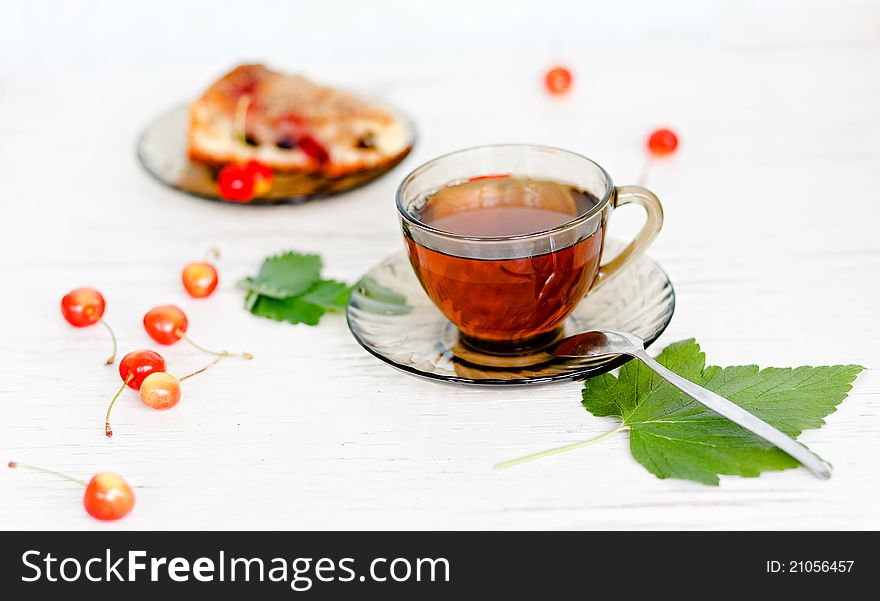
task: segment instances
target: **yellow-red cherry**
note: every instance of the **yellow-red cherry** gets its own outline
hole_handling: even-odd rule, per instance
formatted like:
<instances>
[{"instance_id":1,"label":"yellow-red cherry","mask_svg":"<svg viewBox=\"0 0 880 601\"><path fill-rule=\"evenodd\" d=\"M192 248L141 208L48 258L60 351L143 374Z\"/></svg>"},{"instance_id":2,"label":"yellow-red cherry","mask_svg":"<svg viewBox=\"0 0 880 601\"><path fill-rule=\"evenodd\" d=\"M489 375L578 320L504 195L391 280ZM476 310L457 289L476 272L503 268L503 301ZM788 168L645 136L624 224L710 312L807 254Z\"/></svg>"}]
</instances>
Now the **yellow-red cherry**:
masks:
<instances>
[{"instance_id":1,"label":"yellow-red cherry","mask_svg":"<svg viewBox=\"0 0 880 601\"><path fill-rule=\"evenodd\" d=\"M187 293L194 298L205 298L211 295L217 287L219 281L219 277L216 269L212 264L205 262L194 262L186 265L183 270L181 276L183 285Z\"/></svg>"},{"instance_id":2,"label":"yellow-red cherry","mask_svg":"<svg viewBox=\"0 0 880 601\"><path fill-rule=\"evenodd\" d=\"M86 511L93 517L99 520L106 521L117 520L127 515L133 509L135 502L134 492L125 480L117 474L112 472L100 472L91 479L86 488L83 500Z\"/></svg>"},{"instance_id":3,"label":"yellow-red cherry","mask_svg":"<svg viewBox=\"0 0 880 601\"><path fill-rule=\"evenodd\" d=\"M145 329L149 336L159 344L168 345L174 344L183 337L188 327L188 321L183 311L174 305L162 305L152 309L145 314L143 321Z\"/></svg>"},{"instance_id":4,"label":"yellow-red cherry","mask_svg":"<svg viewBox=\"0 0 880 601\"><path fill-rule=\"evenodd\" d=\"M245 172L249 174L253 180L253 190L254 196L264 196L271 189L274 178L274 173L272 168L255 160L250 159L245 166Z\"/></svg>"},{"instance_id":5,"label":"yellow-red cherry","mask_svg":"<svg viewBox=\"0 0 880 601\"><path fill-rule=\"evenodd\" d=\"M556 95L560 95L564 94L570 90L573 79L571 72L566 68L562 66L557 66L547 71L545 78L545 85L550 93Z\"/></svg>"},{"instance_id":6,"label":"yellow-red cherry","mask_svg":"<svg viewBox=\"0 0 880 601\"><path fill-rule=\"evenodd\" d=\"M21 468L48 474L79 484L85 488L83 499L83 504L88 514L94 518L103 521L118 520L129 514L135 505L135 496L133 491L126 481L116 473L110 472L101 472L97 474L87 483L81 480L62 473L36 466L11 461L7 463L9 468Z\"/></svg>"},{"instance_id":7,"label":"yellow-red cherry","mask_svg":"<svg viewBox=\"0 0 880 601\"><path fill-rule=\"evenodd\" d=\"M104 298L99 291L88 287L76 288L62 297L61 304L62 314L66 321L75 327L85 327L93 325L100 321L104 313L106 305Z\"/></svg>"},{"instance_id":8,"label":"yellow-red cherry","mask_svg":"<svg viewBox=\"0 0 880 601\"><path fill-rule=\"evenodd\" d=\"M120 362L119 369L120 377L131 388L135 390L139 390L142 383L146 377L155 372L164 372L166 365L162 356L154 351L146 349L143 349L131 352L124 356Z\"/></svg>"},{"instance_id":9,"label":"yellow-red cherry","mask_svg":"<svg viewBox=\"0 0 880 601\"><path fill-rule=\"evenodd\" d=\"M145 405L154 409L164 410L173 407L179 402L181 394L180 381L179 379L165 372L156 372L149 375L144 381L140 389L140 398Z\"/></svg>"},{"instance_id":10,"label":"yellow-red cherry","mask_svg":"<svg viewBox=\"0 0 880 601\"><path fill-rule=\"evenodd\" d=\"M677 149L678 143L678 136L670 129L663 128L653 131L647 139L647 147L650 153L655 156L665 156L671 154Z\"/></svg>"}]
</instances>

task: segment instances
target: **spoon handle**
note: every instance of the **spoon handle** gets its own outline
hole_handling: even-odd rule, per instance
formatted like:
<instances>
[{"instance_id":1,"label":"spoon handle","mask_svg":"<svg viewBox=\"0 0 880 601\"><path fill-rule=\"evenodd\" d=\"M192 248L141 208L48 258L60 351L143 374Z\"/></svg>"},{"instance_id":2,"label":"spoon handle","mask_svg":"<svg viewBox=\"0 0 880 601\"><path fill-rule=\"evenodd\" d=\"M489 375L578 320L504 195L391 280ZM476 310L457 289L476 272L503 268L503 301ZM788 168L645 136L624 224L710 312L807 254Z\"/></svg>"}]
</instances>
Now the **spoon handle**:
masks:
<instances>
[{"instance_id":1,"label":"spoon handle","mask_svg":"<svg viewBox=\"0 0 880 601\"><path fill-rule=\"evenodd\" d=\"M710 409L766 440L797 460L819 478L828 479L831 475L829 464L798 442L774 427L729 400L682 377L663 366L643 351L634 353L633 356L640 360L661 377L678 389Z\"/></svg>"}]
</instances>

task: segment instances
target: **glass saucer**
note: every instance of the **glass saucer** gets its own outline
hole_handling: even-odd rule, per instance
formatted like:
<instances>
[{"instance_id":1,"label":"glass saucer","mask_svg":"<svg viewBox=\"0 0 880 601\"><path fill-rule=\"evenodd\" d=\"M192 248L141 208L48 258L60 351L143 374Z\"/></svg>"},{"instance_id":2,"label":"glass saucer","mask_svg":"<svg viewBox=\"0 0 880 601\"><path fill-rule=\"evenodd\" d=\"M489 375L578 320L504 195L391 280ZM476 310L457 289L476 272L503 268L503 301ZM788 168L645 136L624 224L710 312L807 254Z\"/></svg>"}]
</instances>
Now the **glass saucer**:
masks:
<instances>
[{"instance_id":1,"label":"glass saucer","mask_svg":"<svg viewBox=\"0 0 880 601\"><path fill-rule=\"evenodd\" d=\"M342 193L364 185L387 173L402 161L411 152L415 139L414 128L409 120L401 117L411 133L408 148L389 163L377 168L367 169L336 178L330 178L317 174L275 174L272 188L266 195L245 203L229 201L221 197L216 182L217 168L191 161L187 155L187 132L189 125L189 111L187 106L180 106L162 114L151 122L138 140L137 147L137 157L144 168L161 183L197 197L246 206L259 206L301 203Z\"/></svg>"},{"instance_id":2,"label":"glass saucer","mask_svg":"<svg viewBox=\"0 0 880 601\"><path fill-rule=\"evenodd\" d=\"M627 356L602 359L556 358L542 351L516 357L502 357L482 353L464 345L459 340L458 331L435 306L422 289L404 251L387 258L373 268L355 285L347 307L347 323L357 341L372 354L395 367L419 376L443 381L487 385L521 385L591 377L614 369L627 361ZM670 279L658 264L643 256L583 300L564 324L564 337L597 328L630 331L643 338L647 346L654 342L666 328L674 313L675 295ZM624 245L614 240L606 240L606 256L613 256Z\"/></svg>"}]
</instances>

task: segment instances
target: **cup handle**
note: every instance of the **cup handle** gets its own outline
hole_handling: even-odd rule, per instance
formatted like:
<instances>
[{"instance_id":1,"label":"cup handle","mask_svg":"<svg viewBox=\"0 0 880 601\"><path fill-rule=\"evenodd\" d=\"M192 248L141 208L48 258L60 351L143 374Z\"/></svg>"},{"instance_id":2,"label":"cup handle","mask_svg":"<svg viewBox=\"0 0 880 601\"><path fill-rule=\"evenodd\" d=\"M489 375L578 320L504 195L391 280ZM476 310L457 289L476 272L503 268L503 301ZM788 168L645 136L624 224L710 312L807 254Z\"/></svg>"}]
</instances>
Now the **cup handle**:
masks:
<instances>
[{"instance_id":1,"label":"cup handle","mask_svg":"<svg viewBox=\"0 0 880 601\"><path fill-rule=\"evenodd\" d=\"M614 258L607 263L601 266L590 290L594 290L616 274L627 264L642 255L660 231L663 221L663 210L659 200L655 194L645 188L638 186L618 186L615 190L614 208L633 203L639 204L646 210L646 220L642 228L631 242Z\"/></svg>"}]
</instances>

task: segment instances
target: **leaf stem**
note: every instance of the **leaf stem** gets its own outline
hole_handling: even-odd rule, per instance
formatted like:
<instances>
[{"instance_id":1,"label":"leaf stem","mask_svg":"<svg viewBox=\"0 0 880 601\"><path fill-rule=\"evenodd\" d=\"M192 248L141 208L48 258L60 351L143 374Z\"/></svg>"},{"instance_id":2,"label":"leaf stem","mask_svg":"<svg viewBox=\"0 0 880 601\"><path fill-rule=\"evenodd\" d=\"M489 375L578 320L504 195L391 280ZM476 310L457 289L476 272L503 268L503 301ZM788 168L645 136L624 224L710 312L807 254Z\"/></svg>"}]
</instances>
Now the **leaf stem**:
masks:
<instances>
[{"instance_id":1,"label":"leaf stem","mask_svg":"<svg viewBox=\"0 0 880 601\"><path fill-rule=\"evenodd\" d=\"M503 469L534 460L566 452L593 445L606 439L618 433L627 428L622 422L619 426L608 432L588 440L539 452L503 462L496 465L495 469Z\"/></svg>"}]
</instances>

